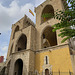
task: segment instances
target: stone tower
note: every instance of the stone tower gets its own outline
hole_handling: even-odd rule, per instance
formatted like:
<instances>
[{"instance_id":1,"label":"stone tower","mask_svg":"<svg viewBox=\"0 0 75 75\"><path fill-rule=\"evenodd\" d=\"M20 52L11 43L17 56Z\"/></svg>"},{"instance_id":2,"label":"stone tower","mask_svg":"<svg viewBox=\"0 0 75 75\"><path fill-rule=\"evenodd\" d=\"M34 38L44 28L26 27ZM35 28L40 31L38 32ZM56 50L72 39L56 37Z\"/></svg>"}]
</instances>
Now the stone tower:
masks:
<instances>
[{"instance_id":1,"label":"stone tower","mask_svg":"<svg viewBox=\"0 0 75 75\"><path fill-rule=\"evenodd\" d=\"M36 48L39 49L37 48L41 49L43 47L42 44L43 46L42 42L43 40L42 39L45 34L45 37L48 37L45 39L48 39L51 46L60 45L62 45L61 40L63 39L57 36L59 34L59 30L54 33L52 32L53 27L52 29L52 25L56 24L56 23L60 22L60 21L51 17L43 18L42 16L43 14L47 14L51 13L53 16L55 13L55 12L57 9L65 11L64 10L64 2L66 1L62 0L46 0L45 2L40 5L36 8L35 7L36 17L36 22L37 36L39 36L35 38L37 38L37 43ZM52 31L48 31L49 30L50 30ZM63 44L65 44L64 42ZM44 20L45 20L45 21L44 22ZM46 34L47 33L49 34ZM51 35L50 36L50 34L51 34ZM52 35L53 35L53 36L52 37ZM60 40L59 41L59 39L60 39ZM67 42L66 41L66 43L67 43Z\"/></svg>"},{"instance_id":2,"label":"stone tower","mask_svg":"<svg viewBox=\"0 0 75 75\"><path fill-rule=\"evenodd\" d=\"M17 75L18 73L18 69L21 71L19 72L20 74L21 75L22 72L23 75L27 75L29 71L34 71L34 67L33 69L34 65L34 53L33 53L35 50L35 30L36 32L35 28L35 24L25 15L23 18L16 23L12 25L12 30L10 40L8 52L7 57L7 61L8 61L7 65L8 65L7 69L7 73L10 75ZM16 67L19 65L20 68ZM10 69L9 67L10 64ZM23 68L23 72L22 70Z\"/></svg>"}]
</instances>

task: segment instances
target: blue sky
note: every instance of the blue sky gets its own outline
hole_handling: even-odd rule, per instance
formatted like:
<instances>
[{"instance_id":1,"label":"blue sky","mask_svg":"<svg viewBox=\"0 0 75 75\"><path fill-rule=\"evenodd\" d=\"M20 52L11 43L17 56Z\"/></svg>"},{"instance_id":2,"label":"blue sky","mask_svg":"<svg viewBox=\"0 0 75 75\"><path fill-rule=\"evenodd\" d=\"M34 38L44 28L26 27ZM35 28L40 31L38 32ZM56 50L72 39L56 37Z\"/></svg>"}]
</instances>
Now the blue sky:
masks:
<instances>
[{"instance_id":1,"label":"blue sky","mask_svg":"<svg viewBox=\"0 0 75 75\"><path fill-rule=\"evenodd\" d=\"M13 24L24 16L26 14L29 18L30 16L30 20L31 18L35 23L35 17L34 17L29 13L29 9L31 9L34 13L34 7L36 7L40 4L46 0L0 0L0 34L1 32L0 39L0 56L2 56L3 55L6 60L6 57L8 49L10 39L11 31L12 24Z\"/></svg>"}]
</instances>

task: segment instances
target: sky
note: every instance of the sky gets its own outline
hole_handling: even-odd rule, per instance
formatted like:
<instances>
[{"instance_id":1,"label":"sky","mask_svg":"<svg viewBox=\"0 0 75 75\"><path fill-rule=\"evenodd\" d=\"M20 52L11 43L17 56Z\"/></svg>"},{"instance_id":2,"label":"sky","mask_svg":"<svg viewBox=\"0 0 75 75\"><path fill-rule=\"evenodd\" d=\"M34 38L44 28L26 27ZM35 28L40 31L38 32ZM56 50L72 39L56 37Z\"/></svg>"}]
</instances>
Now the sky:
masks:
<instances>
[{"instance_id":1,"label":"sky","mask_svg":"<svg viewBox=\"0 0 75 75\"><path fill-rule=\"evenodd\" d=\"M0 56L4 56L5 60L6 59L8 48L11 34L11 30L12 24L13 24L23 17L25 14L31 19L32 19L32 20L35 24L35 17L36 15L34 11L34 8L41 4L41 3L45 1L46 0L0 0L0 34L1 32L0 39ZM31 9L35 15L34 17L29 13L29 9Z\"/></svg>"}]
</instances>

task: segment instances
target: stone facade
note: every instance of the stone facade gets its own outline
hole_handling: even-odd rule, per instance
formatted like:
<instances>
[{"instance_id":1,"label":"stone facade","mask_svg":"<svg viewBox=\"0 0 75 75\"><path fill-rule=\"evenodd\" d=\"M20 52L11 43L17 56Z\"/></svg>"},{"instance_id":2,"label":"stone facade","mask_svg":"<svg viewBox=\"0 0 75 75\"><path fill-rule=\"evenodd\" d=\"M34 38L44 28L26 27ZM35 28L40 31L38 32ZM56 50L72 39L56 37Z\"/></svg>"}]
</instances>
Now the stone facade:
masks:
<instances>
[{"instance_id":1,"label":"stone facade","mask_svg":"<svg viewBox=\"0 0 75 75\"><path fill-rule=\"evenodd\" d=\"M4 64L5 63L0 63L0 70L1 68Z\"/></svg>"},{"instance_id":2,"label":"stone facade","mask_svg":"<svg viewBox=\"0 0 75 75\"><path fill-rule=\"evenodd\" d=\"M72 53L71 57L71 61L74 74L75 75L75 54L73 55Z\"/></svg>"},{"instance_id":3,"label":"stone facade","mask_svg":"<svg viewBox=\"0 0 75 75\"><path fill-rule=\"evenodd\" d=\"M37 7L35 8L36 18L36 24L33 23L26 15L21 19L19 21L12 25L12 30L10 40L8 51L7 58L6 62L4 66L6 66L5 75L30 75L32 73L36 73L36 75L40 75L38 74L42 72L43 74L44 75L48 75L49 72L50 74L51 75L52 75L53 70L54 72L58 72L60 70L61 72L65 72L69 73L70 72L68 71L73 72L71 63L70 56L69 48L67 44L67 42L66 42L62 44L61 42L62 38L60 37L58 37L59 32L60 33L58 29L56 32L52 32L53 27L51 26L53 25L59 22L61 22L53 18L45 18L45 21L44 18L43 19L42 15L47 13L54 14L56 14L53 12L57 10L57 9L65 11L64 10L64 5L62 0L46 0L46 1ZM62 74L65 75L69 75L67 74ZM65 66L65 70L64 68Z\"/></svg>"}]
</instances>

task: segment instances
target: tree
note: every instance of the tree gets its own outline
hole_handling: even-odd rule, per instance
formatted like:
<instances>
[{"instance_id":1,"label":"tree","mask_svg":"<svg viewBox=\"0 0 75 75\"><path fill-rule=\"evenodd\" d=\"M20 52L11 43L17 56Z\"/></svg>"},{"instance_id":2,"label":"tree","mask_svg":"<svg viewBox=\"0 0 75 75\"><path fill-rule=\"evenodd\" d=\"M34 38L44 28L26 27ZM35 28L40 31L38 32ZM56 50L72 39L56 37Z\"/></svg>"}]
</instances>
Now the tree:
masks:
<instances>
[{"instance_id":1,"label":"tree","mask_svg":"<svg viewBox=\"0 0 75 75\"><path fill-rule=\"evenodd\" d=\"M54 27L53 32L57 30L60 30L60 34L57 36L63 37L61 38L65 38L61 41L63 43L64 42L68 39L72 38L73 36L75 39L75 0L65 0L65 4L64 2L65 6L66 9L64 11L56 9L58 10L55 12L55 14L54 18L60 20L60 23L58 23L52 26ZM69 5L69 6L68 7L68 5Z\"/></svg>"}]
</instances>

